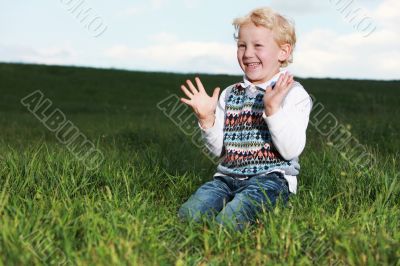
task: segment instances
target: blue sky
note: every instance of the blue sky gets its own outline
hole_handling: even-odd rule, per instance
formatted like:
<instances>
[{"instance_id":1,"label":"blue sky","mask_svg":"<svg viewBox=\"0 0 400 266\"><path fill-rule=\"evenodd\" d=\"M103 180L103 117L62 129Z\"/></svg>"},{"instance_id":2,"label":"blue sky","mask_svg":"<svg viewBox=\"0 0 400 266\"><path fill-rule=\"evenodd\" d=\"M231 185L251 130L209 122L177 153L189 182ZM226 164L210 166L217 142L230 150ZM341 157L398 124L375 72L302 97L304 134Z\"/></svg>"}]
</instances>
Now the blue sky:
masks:
<instances>
[{"instance_id":1,"label":"blue sky","mask_svg":"<svg viewBox=\"0 0 400 266\"><path fill-rule=\"evenodd\" d=\"M136 70L179 72L240 74L241 72L236 60L232 21L235 17L244 15L254 8L262 6L270 6L295 21L298 41L290 70L297 76L306 77L359 78L378 79L400 79L400 36L398 28L400 17L397 13L400 8L400 0L366 0L362 1L348 0L277 0L261 1L161 0L110 1L78 0L7 1L0 0L0 61L87 66Z\"/></svg>"}]
</instances>

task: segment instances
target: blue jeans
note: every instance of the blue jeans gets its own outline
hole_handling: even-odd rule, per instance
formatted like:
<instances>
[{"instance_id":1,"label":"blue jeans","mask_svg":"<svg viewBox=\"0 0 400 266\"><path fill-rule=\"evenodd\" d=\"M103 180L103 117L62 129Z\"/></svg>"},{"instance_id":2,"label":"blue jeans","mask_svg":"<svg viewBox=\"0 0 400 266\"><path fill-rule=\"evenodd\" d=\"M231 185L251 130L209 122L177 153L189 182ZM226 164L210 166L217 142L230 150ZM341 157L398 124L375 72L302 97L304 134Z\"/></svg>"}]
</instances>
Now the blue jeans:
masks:
<instances>
[{"instance_id":1,"label":"blue jeans","mask_svg":"<svg viewBox=\"0 0 400 266\"><path fill-rule=\"evenodd\" d=\"M216 215L216 221L221 224L225 225L232 226L236 229L242 229L245 224L256 222L255 221L257 214L261 211L263 206L269 211L275 206L279 197L281 197L285 206L289 198L289 193L288 184L282 173L276 172L265 175L255 176L245 180L241 180L230 176L215 176L213 180L202 185L180 208L178 214L180 218L187 220L199 221L204 216L212 217Z\"/></svg>"}]
</instances>

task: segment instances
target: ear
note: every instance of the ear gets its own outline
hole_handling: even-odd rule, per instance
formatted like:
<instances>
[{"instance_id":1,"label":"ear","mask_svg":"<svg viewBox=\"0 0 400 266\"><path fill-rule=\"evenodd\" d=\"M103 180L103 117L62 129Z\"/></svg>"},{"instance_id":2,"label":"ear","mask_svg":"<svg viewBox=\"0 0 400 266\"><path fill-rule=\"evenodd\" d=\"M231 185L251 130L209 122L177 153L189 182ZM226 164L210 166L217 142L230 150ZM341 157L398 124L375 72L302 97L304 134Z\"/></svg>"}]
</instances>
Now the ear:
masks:
<instances>
[{"instance_id":1,"label":"ear","mask_svg":"<svg viewBox=\"0 0 400 266\"><path fill-rule=\"evenodd\" d=\"M286 43L287 44L280 45L280 50L279 55L278 57L279 61L283 62L287 60L289 58L292 51L292 46L290 44Z\"/></svg>"}]
</instances>

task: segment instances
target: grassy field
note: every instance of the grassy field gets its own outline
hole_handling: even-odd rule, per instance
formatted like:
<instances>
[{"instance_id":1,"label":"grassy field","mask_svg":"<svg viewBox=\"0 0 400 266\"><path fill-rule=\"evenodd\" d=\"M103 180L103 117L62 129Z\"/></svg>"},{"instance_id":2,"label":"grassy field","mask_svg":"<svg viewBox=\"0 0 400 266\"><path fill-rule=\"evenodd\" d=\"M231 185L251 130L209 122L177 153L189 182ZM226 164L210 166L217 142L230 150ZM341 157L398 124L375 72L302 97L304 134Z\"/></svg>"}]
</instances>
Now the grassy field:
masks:
<instances>
[{"instance_id":1,"label":"grassy field","mask_svg":"<svg viewBox=\"0 0 400 266\"><path fill-rule=\"evenodd\" d=\"M316 125L322 119L313 112L307 134L307 146L301 157L301 170L298 193L290 199L290 205L286 208L278 207L271 212L262 214L258 223L239 233L220 228L214 221L199 224L181 223L177 216L178 207L204 182L211 179L216 166L192 141L192 136L186 134L163 112L157 108L157 103L174 94L181 96L179 85L195 75L137 72L68 67L8 64L0 64L0 265L120 265L332 265L400 265L400 186L399 182L400 114L400 81L374 81L319 79L298 79L323 107L325 114L331 113L343 127L375 160L368 169L360 168L359 161L345 158L347 151L338 149L338 144L326 135L322 124ZM93 144L105 156L98 168L90 169L48 129L20 101L37 89L52 103L51 110L59 109ZM200 75L209 92L216 86L223 88L239 80L236 76ZM344 148L351 148L351 143Z\"/></svg>"}]
</instances>

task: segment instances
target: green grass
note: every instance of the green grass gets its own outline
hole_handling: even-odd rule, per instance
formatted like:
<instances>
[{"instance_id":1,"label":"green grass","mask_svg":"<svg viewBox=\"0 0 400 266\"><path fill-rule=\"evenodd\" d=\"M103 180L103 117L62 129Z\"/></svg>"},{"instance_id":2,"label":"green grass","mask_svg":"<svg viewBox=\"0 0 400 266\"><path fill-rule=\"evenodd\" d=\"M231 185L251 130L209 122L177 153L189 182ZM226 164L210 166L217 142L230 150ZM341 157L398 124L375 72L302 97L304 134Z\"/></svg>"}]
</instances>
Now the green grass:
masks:
<instances>
[{"instance_id":1,"label":"green grass","mask_svg":"<svg viewBox=\"0 0 400 266\"><path fill-rule=\"evenodd\" d=\"M157 103L171 94L181 95L178 86L193 75L105 70L85 68L6 64L0 64L0 265L19 265L68 263L72 265L263 265L267 264L290 265L400 265L400 199L399 167L400 129L398 107L400 103L400 81L379 81L316 79L299 80L306 89L336 117L341 124L351 128L351 133L376 158L376 162L366 173L353 163L346 161L311 124L307 133L307 146L301 157L298 194L292 197L287 208L278 207L271 212L263 212L257 224L240 232L233 232L219 226L213 221L196 224L180 222L177 216L178 207L203 183L211 179L216 167L182 131L156 107ZM21 98L38 89L53 102L53 108L59 108L96 146L104 155L104 161L97 169L89 170L36 119L20 102ZM225 87L241 79L234 76L200 75L209 92L216 86Z\"/></svg>"}]
</instances>

